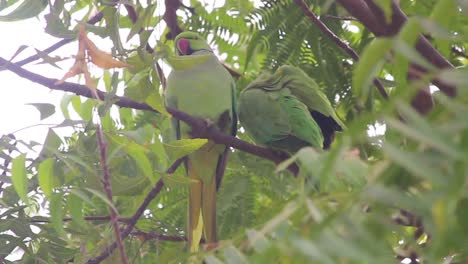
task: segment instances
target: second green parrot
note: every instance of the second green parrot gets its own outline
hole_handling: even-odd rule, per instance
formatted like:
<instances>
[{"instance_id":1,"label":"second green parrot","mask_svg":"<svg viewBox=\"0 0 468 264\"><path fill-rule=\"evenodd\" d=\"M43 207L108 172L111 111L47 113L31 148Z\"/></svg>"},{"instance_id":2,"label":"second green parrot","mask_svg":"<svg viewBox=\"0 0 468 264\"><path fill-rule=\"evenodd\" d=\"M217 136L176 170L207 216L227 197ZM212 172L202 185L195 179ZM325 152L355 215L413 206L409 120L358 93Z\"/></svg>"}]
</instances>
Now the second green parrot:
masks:
<instances>
[{"instance_id":1,"label":"second green parrot","mask_svg":"<svg viewBox=\"0 0 468 264\"><path fill-rule=\"evenodd\" d=\"M328 149L334 138L335 131L341 131L345 126L337 116L329 101L314 80L299 68L287 65L283 65L273 74L265 73L261 75L244 89L240 94L238 106L239 112L239 119L246 132L256 143L270 148L284 150L290 153L296 153L301 147L311 146L317 149Z\"/></svg>"},{"instance_id":2,"label":"second green parrot","mask_svg":"<svg viewBox=\"0 0 468 264\"><path fill-rule=\"evenodd\" d=\"M167 106L180 110L194 116L206 119L210 123L223 131L232 135L236 134L237 128L235 84L231 76L219 61L205 39L195 32L183 32L174 39L175 44L176 56L172 56L167 59L173 70L168 77L165 95L165 102ZM217 242L216 223L216 192L226 165L228 150L227 146L208 141L205 145L187 156L185 163L187 175L192 181L189 188L187 238L190 252L197 252L202 235L207 243ZM191 138L191 127L173 118L172 139L182 139Z\"/></svg>"}]
</instances>

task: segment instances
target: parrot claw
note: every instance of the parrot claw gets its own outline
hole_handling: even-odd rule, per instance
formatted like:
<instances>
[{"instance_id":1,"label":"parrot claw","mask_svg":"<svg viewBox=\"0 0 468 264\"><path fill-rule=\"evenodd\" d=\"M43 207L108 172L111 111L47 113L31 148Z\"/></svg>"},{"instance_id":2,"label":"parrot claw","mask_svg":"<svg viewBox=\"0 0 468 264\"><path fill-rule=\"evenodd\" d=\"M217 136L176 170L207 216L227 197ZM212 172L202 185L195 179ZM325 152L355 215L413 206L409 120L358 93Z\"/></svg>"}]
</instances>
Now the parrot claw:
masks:
<instances>
[{"instance_id":1,"label":"parrot claw","mask_svg":"<svg viewBox=\"0 0 468 264\"><path fill-rule=\"evenodd\" d=\"M207 131L193 130L188 134L193 138L198 138L202 137L202 135L212 128L216 127L216 124L211 120L207 118L206 118L202 120L205 126L202 130L206 130Z\"/></svg>"},{"instance_id":2,"label":"parrot claw","mask_svg":"<svg viewBox=\"0 0 468 264\"><path fill-rule=\"evenodd\" d=\"M217 249L219 245L219 243L217 242L212 242L210 243L206 243L202 245L203 250L207 252L209 251L213 251Z\"/></svg>"}]
</instances>

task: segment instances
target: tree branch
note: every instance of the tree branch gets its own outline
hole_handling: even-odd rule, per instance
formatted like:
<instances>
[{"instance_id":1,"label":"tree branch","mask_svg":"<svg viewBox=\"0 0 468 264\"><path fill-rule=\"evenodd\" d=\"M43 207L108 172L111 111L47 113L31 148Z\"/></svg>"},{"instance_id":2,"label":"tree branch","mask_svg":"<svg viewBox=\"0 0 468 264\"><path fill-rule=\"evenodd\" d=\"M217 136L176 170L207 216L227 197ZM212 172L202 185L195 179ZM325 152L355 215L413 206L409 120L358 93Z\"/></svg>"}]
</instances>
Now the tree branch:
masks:
<instances>
[{"instance_id":1,"label":"tree branch","mask_svg":"<svg viewBox=\"0 0 468 264\"><path fill-rule=\"evenodd\" d=\"M392 20L390 24L385 23L385 17L379 7L371 0L337 0L349 13L358 19L361 23L377 36L393 36L398 33L401 28L407 21L407 17L397 4L392 0ZM440 54L430 43L424 36L420 35L415 47L418 52L437 67L442 68L453 68L453 65ZM455 87L446 84L437 79L432 82L439 87L443 92L450 96L456 96L456 91Z\"/></svg>"},{"instance_id":2,"label":"tree branch","mask_svg":"<svg viewBox=\"0 0 468 264\"><path fill-rule=\"evenodd\" d=\"M186 237L178 236L174 236L164 235L159 233L151 232L145 232L137 230L137 231L132 232L131 235L141 237L145 240L143 241L151 240L155 240L170 241L174 242L185 241L187 240Z\"/></svg>"},{"instance_id":3,"label":"tree branch","mask_svg":"<svg viewBox=\"0 0 468 264\"><path fill-rule=\"evenodd\" d=\"M162 177L155 185L151 191L147 195L142 203L131 218L127 226L121 233L122 238L126 238L132 231L136 224L138 220L143 214L146 209L152 200L159 194L164 184ZM113 243L101 252L101 254L94 258L87 261L86 264L98 264L109 256L117 247L117 243L113 241ZM183 163L184 157L176 161L166 170L166 174L170 174L174 173L177 168Z\"/></svg>"},{"instance_id":4,"label":"tree branch","mask_svg":"<svg viewBox=\"0 0 468 264\"><path fill-rule=\"evenodd\" d=\"M86 216L85 215L84 220L89 221L108 221L112 218L108 215L103 215L105 216ZM50 223L50 220L48 219L30 219L29 222L34 223ZM131 219L132 218L126 217L119 217L116 219L120 222L124 223L128 223ZM63 222L68 222L73 220L74 219L70 217L61 218Z\"/></svg>"},{"instance_id":5,"label":"tree branch","mask_svg":"<svg viewBox=\"0 0 468 264\"><path fill-rule=\"evenodd\" d=\"M272 161L277 164L285 160L286 156L275 151L254 145L230 135L224 133L213 127L209 127L205 120L201 118L194 117L178 110L167 107L167 111L173 115L174 117L191 125L197 135L203 138L211 139L216 143L230 146L237 149ZM0 67L4 67L19 76L54 90L59 90L69 92L89 98L94 98L92 91L83 85L67 82L55 86L57 79L52 79L33 73L5 60L0 57ZM128 98L119 96L113 96L116 100L115 105L122 107L130 108L138 110L145 110L154 112L158 112L145 103L137 102ZM299 170L296 164L292 164L288 169L296 176ZM96 90L100 98L105 98L108 93Z\"/></svg>"},{"instance_id":6,"label":"tree branch","mask_svg":"<svg viewBox=\"0 0 468 264\"><path fill-rule=\"evenodd\" d=\"M307 4L306 4L304 0L293 0L303 11L306 16L310 19L312 23L316 25L319 30L334 42L352 58L356 61L359 61L359 56L347 43L342 40L332 31L320 20L318 18L309 8ZM376 78L374 78L373 82L376 87L381 95L384 99L388 99L388 95L382 83Z\"/></svg>"},{"instance_id":7,"label":"tree branch","mask_svg":"<svg viewBox=\"0 0 468 264\"><path fill-rule=\"evenodd\" d=\"M99 148L100 156L100 162L102 173L102 183L108 200L111 204L113 199L111 184L110 183L110 172L107 165L107 144L104 140L102 130L100 125L98 124L96 128L96 135ZM110 215L111 221L113 228L117 246L119 250L121 262L122 264L126 264L128 263L125 250L123 244L119 226L118 221L118 213L114 206L109 206Z\"/></svg>"},{"instance_id":8,"label":"tree branch","mask_svg":"<svg viewBox=\"0 0 468 264\"><path fill-rule=\"evenodd\" d=\"M166 9L163 18L170 30L166 37L168 39L174 39L177 35L183 31L179 25L178 24L178 17L176 13L179 8L181 5L181 1L179 0L165 0L165 5Z\"/></svg>"}]
</instances>

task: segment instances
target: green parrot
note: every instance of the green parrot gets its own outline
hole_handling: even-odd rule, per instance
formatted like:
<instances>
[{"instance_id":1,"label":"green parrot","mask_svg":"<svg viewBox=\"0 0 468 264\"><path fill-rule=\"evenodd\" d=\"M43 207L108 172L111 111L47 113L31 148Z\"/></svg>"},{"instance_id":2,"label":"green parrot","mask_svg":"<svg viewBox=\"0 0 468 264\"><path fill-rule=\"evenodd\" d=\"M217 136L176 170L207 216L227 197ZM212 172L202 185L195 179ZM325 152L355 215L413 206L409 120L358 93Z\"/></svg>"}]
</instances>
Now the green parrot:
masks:
<instances>
[{"instance_id":1,"label":"green parrot","mask_svg":"<svg viewBox=\"0 0 468 264\"><path fill-rule=\"evenodd\" d=\"M210 125L214 125L223 132L235 135L237 130L237 122L235 88L234 80L215 55L205 39L195 32L182 32L174 39L176 55L166 59L172 68L172 72L168 76L165 94L165 105L179 110L194 116L206 119ZM187 239L189 252L197 252L202 235L207 243L213 243L217 241L216 224L216 196L227 161L228 147L209 141L203 146L187 156L184 164L187 175L192 181L189 187ZM191 126L172 118L172 139L184 139L191 138Z\"/></svg>"},{"instance_id":2,"label":"green parrot","mask_svg":"<svg viewBox=\"0 0 468 264\"><path fill-rule=\"evenodd\" d=\"M240 94L238 103L239 119L246 132L257 144L272 148L286 151L292 154L296 152L302 147L309 146L319 149L328 149L334 138L335 131L342 131L345 126L337 116L329 101L314 80L299 68L287 65L283 65L274 74L264 73L246 87Z\"/></svg>"}]
</instances>

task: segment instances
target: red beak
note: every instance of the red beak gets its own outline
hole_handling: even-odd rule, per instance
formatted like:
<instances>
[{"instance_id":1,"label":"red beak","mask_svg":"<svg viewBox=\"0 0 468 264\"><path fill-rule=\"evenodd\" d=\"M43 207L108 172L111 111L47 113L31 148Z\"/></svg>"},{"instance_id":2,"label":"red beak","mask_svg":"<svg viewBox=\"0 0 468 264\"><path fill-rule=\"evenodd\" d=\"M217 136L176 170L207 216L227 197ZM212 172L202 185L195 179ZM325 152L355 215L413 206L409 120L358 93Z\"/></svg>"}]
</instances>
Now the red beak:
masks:
<instances>
[{"instance_id":1,"label":"red beak","mask_svg":"<svg viewBox=\"0 0 468 264\"><path fill-rule=\"evenodd\" d=\"M189 40L185 39L186 38L182 38L178 40L177 45L179 52L183 55L189 55L190 53L190 44Z\"/></svg>"}]
</instances>

